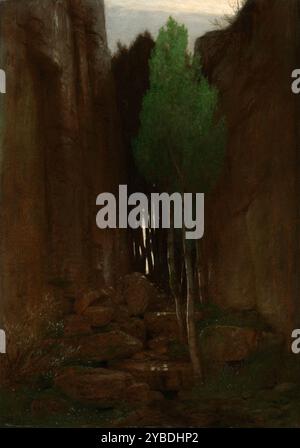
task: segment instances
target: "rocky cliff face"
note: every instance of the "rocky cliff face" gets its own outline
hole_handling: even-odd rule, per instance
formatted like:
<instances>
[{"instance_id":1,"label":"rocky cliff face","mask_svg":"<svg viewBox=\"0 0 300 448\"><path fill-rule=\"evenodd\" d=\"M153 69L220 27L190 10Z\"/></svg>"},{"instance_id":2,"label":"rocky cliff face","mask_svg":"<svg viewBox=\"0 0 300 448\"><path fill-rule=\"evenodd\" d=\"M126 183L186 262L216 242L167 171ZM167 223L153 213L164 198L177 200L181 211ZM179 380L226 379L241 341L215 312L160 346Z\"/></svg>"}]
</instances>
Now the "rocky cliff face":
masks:
<instances>
[{"instance_id":1,"label":"rocky cliff face","mask_svg":"<svg viewBox=\"0 0 300 448\"><path fill-rule=\"evenodd\" d=\"M209 199L207 209L206 247L210 276L210 297L222 307L246 310L256 309L276 329L289 335L291 328L297 328L300 316L299 265L299 121L300 117L299 98L291 92L291 72L300 65L299 37L300 21L298 0L249 0L234 23L226 29L209 33L196 42L196 51L200 52L205 71L212 83L221 90L221 106L226 116L229 132L227 159L224 174L217 188Z\"/></svg>"},{"instance_id":2,"label":"rocky cliff face","mask_svg":"<svg viewBox=\"0 0 300 448\"><path fill-rule=\"evenodd\" d=\"M0 166L1 184L0 207L1 248L0 255L1 287L1 308L17 309L40 301L50 291L64 295L89 285L113 284L116 276L126 270L126 246L124 236L114 231L101 231L96 228L96 196L103 191L113 192L124 179L122 153L110 64L110 56L107 47L103 0L11 0L0 4L0 66L7 71L7 95L1 97L1 137Z\"/></svg>"}]
</instances>

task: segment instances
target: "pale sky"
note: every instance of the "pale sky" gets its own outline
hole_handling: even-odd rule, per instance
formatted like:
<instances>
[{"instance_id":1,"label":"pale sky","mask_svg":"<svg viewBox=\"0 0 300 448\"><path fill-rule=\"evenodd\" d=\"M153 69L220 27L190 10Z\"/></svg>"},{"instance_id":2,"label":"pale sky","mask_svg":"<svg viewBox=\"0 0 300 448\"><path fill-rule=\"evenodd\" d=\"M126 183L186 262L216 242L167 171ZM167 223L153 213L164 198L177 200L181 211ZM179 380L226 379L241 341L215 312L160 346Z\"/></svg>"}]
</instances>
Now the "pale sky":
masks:
<instances>
[{"instance_id":1,"label":"pale sky","mask_svg":"<svg viewBox=\"0 0 300 448\"><path fill-rule=\"evenodd\" d=\"M180 22L185 24L189 31L191 49L195 39L213 28L212 23L214 19L226 14L230 14L233 9L229 6L236 0L105 0L106 8L106 16L109 45L113 51L119 39L122 43L128 44L134 39L136 35L147 29L155 36L160 27L164 25L170 15Z\"/></svg>"}]
</instances>

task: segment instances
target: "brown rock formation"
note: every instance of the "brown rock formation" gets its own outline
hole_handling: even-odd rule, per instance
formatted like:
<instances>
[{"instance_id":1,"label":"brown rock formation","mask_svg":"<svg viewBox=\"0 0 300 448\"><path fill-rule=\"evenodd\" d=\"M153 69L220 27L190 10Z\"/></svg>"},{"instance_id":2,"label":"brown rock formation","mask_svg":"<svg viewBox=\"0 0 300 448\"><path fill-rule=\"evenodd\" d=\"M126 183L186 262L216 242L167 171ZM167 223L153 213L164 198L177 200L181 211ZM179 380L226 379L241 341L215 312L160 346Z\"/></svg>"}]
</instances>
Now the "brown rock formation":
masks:
<instances>
[{"instance_id":1,"label":"brown rock formation","mask_svg":"<svg viewBox=\"0 0 300 448\"><path fill-rule=\"evenodd\" d=\"M23 1L11 0L0 4L0 35L1 39L0 66L7 71L7 95L1 97L1 140L0 165L1 185L0 214L1 242L0 248L1 308L19 309L42 300L46 293L68 285L74 293L79 286L113 284L117 276L126 270L126 246L122 235L114 231L100 231L95 224L97 194L106 191L114 192L124 178L122 171L123 164L110 63L110 57L107 47L103 0L31 0Z\"/></svg>"},{"instance_id":2,"label":"brown rock formation","mask_svg":"<svg viewBox=\"0 0 300 448\"><path fill-rule=\"evenodd\" d=\"M69 350L70 354L69 359L83 363L86 362L101 362L116 359L129 358L136 353L140 352L142 349L142 343L137 339L121 331L116 330L114 331L109 331L101 333L97 333L90 335L80 336L72 338L66 339L62 342L63 349Z\"/></svg>"},{"instance_id":3,"label":"brown rock formation","mask_svg":"<svg viewBox=\"0 0 300 448\"><path fill-rule=\"evenodd\" d=\"M232 25L224 30L209 33L196 42L196 51L201 53L205 71L212 82L220 89L222 108L226 115L229 131L227 162L223 177L208 203L206 235L207 256L210 274L209 297L222 307L248 310L255 309L276 329L290 336L290 329L295 327L300 320L299 260L299 140L300 98L291 92L291 72L300 65L299 36L300 25L299 4L296 0L249 0Z\"/></svg>"},{"instance_id":4,"label":"brown rock formation","mask_svg":"<svg viewBox=\"0 0 300 448\"><path fill-rule=\"evenodd\" d=\"M134 384L134 379L130 374L122 372L105 369L67 368L56 378L56 386L65 394L74 400L88 405L92 404L101 407L110 407L124 399L125 391Z\"/></svg>"},{"instance_id":5,"label":"brown rock formation","mask_svg":"<svg viewBox=\"0 0 300 448\"><path fill-rule=\"evenodd\" d=\"M127 305L130 316L138 316L143 315L148 307L149 303L157 296L157 291L155 287L144 276L139 273L133 273L129 274L122 279L123 294Z\"/></svg>"},{"instance_id":6,"label":"brown rock formation","mask_svg":"<svg viewBox=\"0 0 300 448\"><path fill-rule=\"evenodd\" d=\"M252 328L216 325L212 325L203 330L201 334L200 347L201 345L202 352L205 359L212 359L219 362L224 362L241 361L246 359L257 350L259 338L259 332Z\"/></svg>"},{"instance_id":7,"label":"brown rock formation","mask_svg":"<svg viewBox=\"0 0 300 448\"><path fill-rule=\"evenodd\" d=\"M151 391L147 383L137 383L133 376L128 373L100 368L96 369L88 368L67 368L62 371L55 381L57 388L70 398L77 402L102 408L116 406L123 402L147 404L154 400L163 398L158 392Z\"/></svg>"},{"instance_id":8,"label":"brown rock formation","mask_svg":"<svg viewBox=\"0 0 300 448\"><path fill-rule=\"evenodd\" d=\"M133 359L117 361L112 361L111 363L114 369L130 373L137 381L148 383L151 389L159 391L178 391L182 389L186 389L192 387L193 383L193 378L191 365L189 362L162 360L147 358L143 359Z\"/></svg>"}]
</instances>

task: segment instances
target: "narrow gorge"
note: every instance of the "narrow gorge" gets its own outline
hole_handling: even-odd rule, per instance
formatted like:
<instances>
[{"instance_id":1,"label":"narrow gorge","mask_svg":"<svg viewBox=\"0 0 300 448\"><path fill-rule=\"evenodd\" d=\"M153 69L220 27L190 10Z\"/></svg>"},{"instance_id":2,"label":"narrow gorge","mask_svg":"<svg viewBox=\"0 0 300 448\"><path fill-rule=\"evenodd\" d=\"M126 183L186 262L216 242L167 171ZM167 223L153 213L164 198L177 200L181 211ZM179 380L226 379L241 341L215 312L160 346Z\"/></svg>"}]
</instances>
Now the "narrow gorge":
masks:
<instances>
[{"instance_id":1,"label":"narrow gorge","mask_svg":"<svg viewBox=\"0 0 300 448\"><path fill-rule=\"evenodd\" d=\"M98 229L96 223L96 197L103 192L118 194L119 185L128 185L130 192L138 191L150 194L150 186L136 170L132 154L132 141L138 135L143 98L149 87L149 62L155 42L146 30L128 48L121 44L113 56L107 46L104 0L8 0L0 3L0 67L6 71L7 91L0 99L0 325L7 333L7 355L0 355L0 405L2 388L23 391L25 384L35 392L24 400L24 407L32 416L50 418L49 425L180 426L262 426L266 424L299 425L298 398L300 363L290 352L291 333L300 323L300 208L299 203L300 171L299 97L291 92L292 71L300 65L300 8L298 0L248 0L232 22L222 29L210 32L196 40L195 53L200 56L205 77L220 91L220 113L225 114L228 130L225 166L217 186L205 199L205 235L201 243L201 263L194 259L196 275L200 278L195 317L201 355L205 362L205 381L211 385L195 390L188 350L180 341L175 309L168 282L167 236L164 230ZM294 399L285 416L278 416L271 402L295 390ZM241 375L242 390L231 391L230 381L224 387L228 396L218 395L226 374L231 378ZM69 420L57 423L58 415L65 416L76 408L81 410ZM9 415L8 420L20 425L17 416ZM263 403L267 408L266 416L259 413Z\"/></svg>"}]
</instances>

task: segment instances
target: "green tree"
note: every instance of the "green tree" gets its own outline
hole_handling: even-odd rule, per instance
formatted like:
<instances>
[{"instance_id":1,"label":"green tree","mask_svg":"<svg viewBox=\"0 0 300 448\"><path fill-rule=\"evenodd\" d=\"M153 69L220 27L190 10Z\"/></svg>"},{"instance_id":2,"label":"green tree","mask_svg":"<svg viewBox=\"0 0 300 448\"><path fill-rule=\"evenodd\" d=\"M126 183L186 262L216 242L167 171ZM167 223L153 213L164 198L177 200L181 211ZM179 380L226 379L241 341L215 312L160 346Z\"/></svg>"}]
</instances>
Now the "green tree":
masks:
<instances>
[{"instance_id":1,"label":"green tree","mask_svg":"<svg viewBox=\"0 0 300 448\"><path fill-rule=\"evenodd\" d=\"M144 98L142 111L140 132L134 143L134 154L137 166L150 184L155 185L160 191L177 192L207 192L214 186L222 166L224 155L225 129L224 120L216 118L218 93L202 75L200 62L188 52L188 32L184 25L178 24L173 18L169 18L167 25L160 30L150 62L150 88ZM192 253L194 242L185 240L185 229L182 231L182 251L184 255L187 290L186 320L188 340L192 364L196 376L201 376L201 368L197 346L194 310L194 278L192 270ZM170 286L175 298L178 321L182 336L184 332L183 311L180 296L180 289L174 260L175 232L172 227L169 232L168 245L168 257Z\"/></svg>"}]
</instances>

